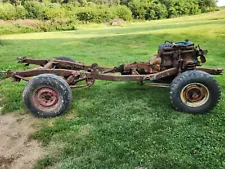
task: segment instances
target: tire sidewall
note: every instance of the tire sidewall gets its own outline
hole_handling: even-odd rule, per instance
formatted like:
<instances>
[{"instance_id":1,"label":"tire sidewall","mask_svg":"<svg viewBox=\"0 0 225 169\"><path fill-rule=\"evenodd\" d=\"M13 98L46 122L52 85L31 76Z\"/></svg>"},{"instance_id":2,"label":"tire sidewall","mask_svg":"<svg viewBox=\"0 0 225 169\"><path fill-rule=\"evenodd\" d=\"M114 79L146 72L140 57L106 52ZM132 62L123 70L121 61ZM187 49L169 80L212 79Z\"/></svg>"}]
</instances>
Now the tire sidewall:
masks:
<instances>
[{"instance_id":1,"label":"tire sidewall","mask_svg":"<svg viewBox=\"0 0 225 169\"><path fill-rule=\"evenodd\" d=\"M195 71L188 71L181 74L177 77L174 80L171 85L171 90L170 95L171 101L175 108L181 111L188 112L190 112L194 114L204 114L211 110L218 102L218 101L220 97L220 90L218 85L214 78L207 73L206 72L194 70ZM190 84L192 83L198 83L202 84L208 89L209 93L209 97L207 101L202 105L198 107L192 107L188 106L182 101L180 96L183 89L186 85Z\"/></svg>"},{"instance_id":2,"label":"tire sidewall","mask_svg":"<svg viewBox=\"0 0 225 169\"><path fill-rule=\"evenodd\" d=\"M61 77L55 75L49 74L51 75L44 74L46 75L40 75L33 78L27 85L24 89L23 96L23 100L25 105L30 112L36 116L39 117L47 118L48 117L55 117L65 113L68 109L70 105L72 96L71 95L71 90L69 86ZM32 101L32 99L34 92L43 87L45 87L50 88L56 91L61 102L58 108L49 112L45 112L39 109Z\"/></svg>"}]
</instances>

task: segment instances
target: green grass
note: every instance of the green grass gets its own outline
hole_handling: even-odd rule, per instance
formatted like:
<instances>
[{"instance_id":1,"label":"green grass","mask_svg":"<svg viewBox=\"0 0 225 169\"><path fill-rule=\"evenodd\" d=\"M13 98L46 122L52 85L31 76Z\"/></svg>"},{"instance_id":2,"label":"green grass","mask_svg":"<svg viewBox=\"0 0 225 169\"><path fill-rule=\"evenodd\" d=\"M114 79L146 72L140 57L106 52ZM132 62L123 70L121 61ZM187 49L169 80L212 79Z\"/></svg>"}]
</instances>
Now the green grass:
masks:
<instances>
[{"instance_id":1,"label":"green grass","mask_svg":"<svg viewBox=\"0 0 225 169\"><path fill-rule=\"evenodd\" d=\"M49 154L36 164L36 168L44 168L48 166L54 166L58 168L88 168L109 168L128 169L142 166L149 169L153 168L194 169L211 168L220 169L225 168L225 137L224 133L225 117L225 75L215 77L222 89L222 96L220 104L211 112L206 115L194 115L175 111L169 101L169 89L148 87L142 87L133 82L117 82L97 81L93 87L73 90L73 102L69 112L63 116L57 118L44 120L43 128L39 129L32 137L41 140ZM206 67L220 67L225 68L225 9L217 12L195 16L191 16L174 19L128 24L123 27L104 27L92 29L84 28L76 31L9 35L3 36L0 57L0 69L23 69L22 65L16 64L15 58L20 55L38 58L51 58L59 56L70 56L76 60L89 64L97 62L99 65L114 66L135 61L145 61L151 58L157 51L157 46L166 40L177 41L188 39L200 44L202 48L209 50ZM13 83L9 80L0 82L0 96L3 109L2 113L18 110L25 111L21 99L21 94L25 83Z\"/></svg>"}]
</instances>

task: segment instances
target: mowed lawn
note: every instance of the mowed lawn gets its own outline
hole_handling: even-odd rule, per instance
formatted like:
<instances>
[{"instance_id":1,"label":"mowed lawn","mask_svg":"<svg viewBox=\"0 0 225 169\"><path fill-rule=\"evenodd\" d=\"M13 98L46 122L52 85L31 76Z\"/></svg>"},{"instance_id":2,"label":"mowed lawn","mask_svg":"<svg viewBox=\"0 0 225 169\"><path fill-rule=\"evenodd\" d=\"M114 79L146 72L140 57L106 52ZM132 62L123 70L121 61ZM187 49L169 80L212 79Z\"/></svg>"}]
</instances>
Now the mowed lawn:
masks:
<instances>
[{"instance_id":1,"label":"mowed lawn","mask_svg":"<svg viewBox=\"0 0 225 169\"><path fill-rule=\"evenodd\" d=\"M52 119L43 119L43 126L36 126L39 130L30 137L40 140L48 153L43 159L38 162L35 167L40 168L50 167L66 169L76 168L97 169L106 169L110 168L121 169L133 169L137 167L144 167L150 169L157 168L161 169L166 168L180 169L225 168L225 75L215 77L221 86L222 96L220 104L207 115L194 115L175 111L170 103L169 94L169 89L165 88L145 87L139 86L134 82L118 82L98 81L91 88L73 89L73 100L70 110L63 116ZM69 56L74 59L88 64L97 63L104 66L117 66L123 63L128 63L136 61L148 61L157 51L158 45L162 44L165 40L176 41L190 40L208 51L206 67L216 67L225 68L225 10L202 15L182 17L175 19L163 20L140 23L129 23L121 27L102 26L98 28L81 28L77 31L8 35L1 36L0 57L0 70L24 69L23 65L17 65L16 56L27 56L35 58L53 58L59 56ZM18 113L29 113L25 109L21 100L21 94L26 82L12 84L10 80L0 81L1 113L13 112Z\"/></svg>"}]
</instances>

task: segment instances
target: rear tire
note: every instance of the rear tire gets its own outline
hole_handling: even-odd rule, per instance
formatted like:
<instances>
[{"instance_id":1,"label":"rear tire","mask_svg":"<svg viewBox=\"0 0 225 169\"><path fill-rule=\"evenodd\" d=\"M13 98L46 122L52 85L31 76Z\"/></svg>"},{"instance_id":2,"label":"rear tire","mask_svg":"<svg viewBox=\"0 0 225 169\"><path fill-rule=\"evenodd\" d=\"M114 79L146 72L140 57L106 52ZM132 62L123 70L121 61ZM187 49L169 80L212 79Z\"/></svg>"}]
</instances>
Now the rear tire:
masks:
<instances>
[{"instance_id":1,"label":"rear tire","mask_svg":"<svg viewBox=\"0 0 225 169\"><path fill-rule=\"evenodd\" d=\"M28 83L23 92L23 101L28 110L33 114L38 117L47 118L51 117L55 117L63 114L68 110L71 102L72 96L72 92L67 82L60 77L52 74L42 74L32 78Z\"/></svg>"},{"instance_id":2,"label":"rear tire","mask_svg":"<svg viewBox=\"0 0 225 169\"><path fill-rule=\"evenodd\" d=\"M177 76L172 82L170 88L170 98L174 108L180 111L196 114L204 114L212 110L218 103L220 99L221 95L221 91L219 86L215 79L212 76L205 72L197 70L193 70L191 71L187 71Z\"/></svg>"}]
</instances>

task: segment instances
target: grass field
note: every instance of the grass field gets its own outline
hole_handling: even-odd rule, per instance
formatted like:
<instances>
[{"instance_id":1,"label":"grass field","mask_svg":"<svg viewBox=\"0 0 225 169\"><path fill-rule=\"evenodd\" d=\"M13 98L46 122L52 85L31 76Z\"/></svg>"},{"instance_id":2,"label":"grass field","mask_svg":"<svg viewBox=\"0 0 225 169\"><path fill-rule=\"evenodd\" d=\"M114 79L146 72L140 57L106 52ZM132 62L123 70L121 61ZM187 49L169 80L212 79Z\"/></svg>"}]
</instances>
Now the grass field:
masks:
<instances>
[{"instance_id":1,"label":"grass field","mask_svg":"<svg viewBox=\"0 0 225 169\"><path fill-rule=\"evenodd\" d=\"M129 169L137 167L145 167L149 169L157 168L161 169L165 168L182 169L191 168L195 169L210 168L221 169L225 167L225 75L215 77L222 88L222 98L220 103L211 113L204 115L194 115L175 111L169 101L169 89L139 86L134 82L117 82L97 81L93 87L73 90L73 103L68 113L63 116L52 119L43 119L43 125L32 137L42 141L49 154L37 163L36 168L44 168L48 166L65 169L76 168L96 169L107 168ZM102 27L93 29L85 28L76 31L9 35L2 36L0 51L0 69L24 69L23 65L18 65L15 60L17 56L26 56L38 58L51 58L59 56L69 56L79 61L89 64L97 62L99 65L114 66L135 61L145 61L149 59L156 53L158 45L166 40L181 41L188 39L200 45L204 49L208 49L207 62L204 66L225 68L225 8L220 11L196 16L190 16L174 19L128 24L121 27ZM21 95L25 82L12 84L10 80L0 81L0 93L2 113L13 112L17 113L26 112L21 100Z\"/></svg>"}]
</instances>

